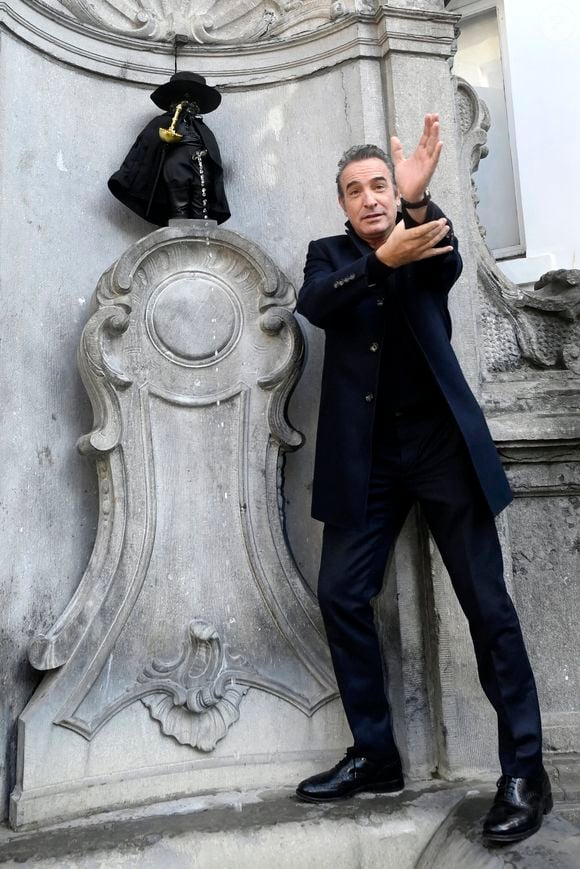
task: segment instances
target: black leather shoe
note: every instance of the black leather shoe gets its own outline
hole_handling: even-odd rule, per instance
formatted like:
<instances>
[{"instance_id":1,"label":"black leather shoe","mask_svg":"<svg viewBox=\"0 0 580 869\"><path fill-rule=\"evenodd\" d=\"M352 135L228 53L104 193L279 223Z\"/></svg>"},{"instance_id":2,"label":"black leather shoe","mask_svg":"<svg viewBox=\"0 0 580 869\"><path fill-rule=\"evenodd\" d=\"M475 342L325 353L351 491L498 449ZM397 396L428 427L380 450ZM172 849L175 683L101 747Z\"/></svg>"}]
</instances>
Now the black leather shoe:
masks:
<instances>
[{"instance_id":1,"label":"black leather shoe","mask_svg":"<svg viewBox=\"0 0 580 869\"><path fill-rule=\"evenodd\" d=\"M533 778L520 778L502 775L497 784L498 790L493 804L485 819L483 829L484 841L497 844L518 842L537 832L542 824L543 816L551 811L553 804L550 782L546 771L542 770L541 776Z\"/></svg>"},{"instance_id":2,"label":"black leather shoe","mask_svg":"<svg viewBox=\"0 0 580 869\"><path fill-rule=\"evenodd\" d=\"M400 791L405 787L400 760L387 761L352 755L348 751L346 756L331 769L306 779L299 784L296 793L301 800L312 802L324 802L346 798L363 791L390 793Z\"/></svg>"}]
</instances>

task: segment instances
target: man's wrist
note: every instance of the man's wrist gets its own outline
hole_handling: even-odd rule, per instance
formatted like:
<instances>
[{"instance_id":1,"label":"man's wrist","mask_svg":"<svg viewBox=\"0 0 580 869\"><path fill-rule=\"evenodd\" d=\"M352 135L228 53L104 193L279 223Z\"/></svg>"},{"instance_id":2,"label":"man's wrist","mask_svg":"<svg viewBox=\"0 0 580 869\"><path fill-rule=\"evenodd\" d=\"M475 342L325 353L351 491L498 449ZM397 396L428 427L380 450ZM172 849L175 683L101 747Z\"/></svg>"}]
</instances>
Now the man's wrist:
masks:
<instances>
[{"instance_id":1,"label":"man's wrist","mask_svg":"<svg viewBox=\"0 0 580 869\"><path fill-rule=\"evenodd\" d=\"M431 194L429 188L426 187L422 195L413 197L412 199L407 199L401 195L400 198L402 208L406 210L417 210L427 206L431 199Z\"/></svg>"},{"instance_id":2,"label":"man's wrist","mask_svg":"<svg viewBox=\"0 0 580 869\"><path fill-rule=\"evenodd\" d=\"M407 230L421 225L430 220L436 219L437 216L434 204L431 199L427 206L411 211L405 208L402 209L402 216L404 225Z\"/></svg>"},{"instance_id":3,"label":"man's wrist","mask_svg":"<svg viewBox=\"0 0 580 869\"><path fill-rule=\"evenodd\" d=\"M380 257L378 255L377 251L375 251L368 256L367 266L367 273L369 278L374 282L379 282L389 276L390 273L396 266L390 263L386 262Z\"/></svg>"}]
</instances>

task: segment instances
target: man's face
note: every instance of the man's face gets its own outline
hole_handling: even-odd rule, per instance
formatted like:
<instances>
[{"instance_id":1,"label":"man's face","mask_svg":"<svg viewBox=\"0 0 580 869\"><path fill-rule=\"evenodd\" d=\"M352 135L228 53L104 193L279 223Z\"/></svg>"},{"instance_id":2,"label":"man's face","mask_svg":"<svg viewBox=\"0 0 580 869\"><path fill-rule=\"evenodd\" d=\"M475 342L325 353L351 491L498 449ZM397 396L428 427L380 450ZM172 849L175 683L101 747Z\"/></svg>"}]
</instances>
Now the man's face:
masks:
<instances>
[{"instance_id":1,"label":"man's face","mask_svg":"<svg viewBox=\"0 0 580 869\"><path fill-rule=\"evenodd\" d=\"M339 202L357 235L372 246L377 247L385 241L395 225L397 212L397 197L389 168L380 158L374 157L349 163L341 173L340 180L342 194L339 198Z\"/></svg>"}]
</instances>

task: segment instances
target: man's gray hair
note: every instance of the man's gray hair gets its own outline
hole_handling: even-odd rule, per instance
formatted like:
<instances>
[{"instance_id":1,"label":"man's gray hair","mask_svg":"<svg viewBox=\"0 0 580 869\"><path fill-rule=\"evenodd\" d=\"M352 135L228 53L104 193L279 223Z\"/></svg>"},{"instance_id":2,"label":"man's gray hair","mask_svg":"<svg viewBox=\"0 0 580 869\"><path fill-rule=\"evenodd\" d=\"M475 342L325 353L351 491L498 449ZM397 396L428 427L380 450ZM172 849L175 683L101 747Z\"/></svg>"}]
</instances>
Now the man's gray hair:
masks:
<instances>
[{"instance_id":1,"label":"man's gray hair","mask_svg":"<svg viewBox=\"0 0 580 869\"><path fill-rule=\"evenodd\" d=\"M363 145L356 145L345 151L338 163L336 181L338 194L341 199L344 195L341 187L340 179L343 171L351 163L373 158L377 158L383 161L388 167L393 185L396 186L393 164L390 157L379 147L373 144L365 144Z\"/></svg>"}]
</instances>

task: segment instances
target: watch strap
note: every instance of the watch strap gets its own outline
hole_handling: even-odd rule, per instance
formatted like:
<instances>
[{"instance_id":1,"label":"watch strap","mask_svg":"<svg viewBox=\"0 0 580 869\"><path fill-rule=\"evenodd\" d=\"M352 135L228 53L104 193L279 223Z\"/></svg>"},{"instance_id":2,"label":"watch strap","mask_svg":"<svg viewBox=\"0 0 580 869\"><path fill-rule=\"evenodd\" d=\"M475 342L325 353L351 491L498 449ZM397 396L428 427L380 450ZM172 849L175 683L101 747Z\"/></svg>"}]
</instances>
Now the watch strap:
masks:
<instances>
[{"instance_id":1,"label":"watch strap","mask_svg":"<svg viewBox=\"0 0 580 869\"><path fill-rule=\"evenodd\" d=\"M427 205L431 200L431 194L429 188L426 188L422 199L418 201L412 202L405 200L401 195L400 199L401 205L406 209L415 209L423 207Z\"/></svg>"}]
</instances>

